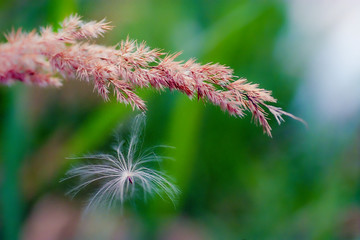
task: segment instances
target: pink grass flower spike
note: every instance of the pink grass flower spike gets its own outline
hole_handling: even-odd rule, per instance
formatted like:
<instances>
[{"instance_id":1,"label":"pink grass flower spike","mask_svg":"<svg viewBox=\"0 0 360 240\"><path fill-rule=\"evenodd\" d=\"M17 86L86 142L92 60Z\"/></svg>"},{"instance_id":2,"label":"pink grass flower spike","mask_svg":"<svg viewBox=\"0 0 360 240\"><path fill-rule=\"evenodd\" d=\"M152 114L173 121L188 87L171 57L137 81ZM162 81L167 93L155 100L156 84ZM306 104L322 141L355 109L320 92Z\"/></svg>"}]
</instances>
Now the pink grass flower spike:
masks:
<instances>
[{"instance_id":1,"label":"pink grass flower spike","mask_svg":"<svg viewBox=\"0 0 360 240\"><path fill-rule=\"evenodd\" d=\"M218 64L210 64L201 65L193 59L184 62L175 60L181 53L169 54L165 53L158 49L150 49L144 42L140 43L129 38L114 46L105 46L89 43L88 40L99 37L112 28L105 20L99 21L83 22L79 16L74 15L64 20L59 31L54 32L51 27L42 28L39 34L35 31L24 33L20 30L13 31L6 35L7 43L0 44L0 84L10 84L16 81L43 86L61 86L62 82L57 73L61 75L63 79L77 79L94 82L94 88L105 100L109 100L109 94L112 90L118 101L130 105L135 109L146 110L145 102L135 93L136 87L152 87L162 90L167 88L171 90L175 89L187 95L191 98L195 96L199 99L207 100L233 115L243 117L246 111L251 112L253 119L263 127L264 132L271 136L271 128L268 122L268 111L274 116L279 124L283 120L282 115L286 115L300 121L304 121L268 103L276 103L276 99L271 96L271 92L261 88L256 84L249 83L244 79L238 79L229 67Z\"/></svg>"}]
</instances>

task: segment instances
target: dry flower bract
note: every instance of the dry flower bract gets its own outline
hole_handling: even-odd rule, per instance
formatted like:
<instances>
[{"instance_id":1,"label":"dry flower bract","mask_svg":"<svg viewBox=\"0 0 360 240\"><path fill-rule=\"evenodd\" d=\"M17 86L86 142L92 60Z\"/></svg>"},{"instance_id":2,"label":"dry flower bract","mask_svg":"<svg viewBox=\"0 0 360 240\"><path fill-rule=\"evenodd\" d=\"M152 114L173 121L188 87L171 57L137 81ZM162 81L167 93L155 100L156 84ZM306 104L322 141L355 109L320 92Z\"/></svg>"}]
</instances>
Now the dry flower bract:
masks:
<instances>
[{"instance_id":1,"label":"dry flower bract","mask_svg":"<svg viewBox=\"0 0 360 240\"><path fill-rule=\"evenodd\" d=\"M156 49L151 49L143 43L128 39L114 46L105 46L89 43L88 40L102 36L104 32L113 28L104 20L97 22L84 22L76 14L64 20L59 31L54 32L51 27L42 28L39 34L35 31L24 33L19 29L6 35L7 43L0 44L0 83L9 84L17 80L42 86L60 86L62 82L57 76L57 72L65 79L78 79L93 82L95 89L105 100L109 100L109 91L113 91L118 101L129 104L134 108L146 110L145 102L135 93L135 87L153 87L157 89L176 89L186 94L190 97L207 100L227 111L232 115L243 117L245 111L251 111L254 120L262 126L264 131L271 136L271 128L269 124L266 109L273 114L279 123L282 119L281 115L286 115L298 120L301 120L277 107L267 104L276 102L269 91L259 88L257 84L248 83L245 79L238 79L229 67L218 64L210 64L201 65L193 59L184 62L175 60L181 53L168 54Z\"/></svg>"}]
</instances>

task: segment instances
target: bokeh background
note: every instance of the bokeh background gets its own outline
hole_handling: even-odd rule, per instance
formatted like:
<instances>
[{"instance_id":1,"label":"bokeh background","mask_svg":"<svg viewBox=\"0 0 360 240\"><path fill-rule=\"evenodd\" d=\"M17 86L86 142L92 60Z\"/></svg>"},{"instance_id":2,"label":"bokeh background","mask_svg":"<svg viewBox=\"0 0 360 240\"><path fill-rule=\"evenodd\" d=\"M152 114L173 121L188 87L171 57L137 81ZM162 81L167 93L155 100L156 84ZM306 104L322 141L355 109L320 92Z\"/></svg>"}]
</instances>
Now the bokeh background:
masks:
<instances>
[{"instance_id":1,"label":"bokeh background","mask_svg":"<svg viewBox=\"0 0 360 240\"><path fill-rule=\"evenodd\" d=\"M151 47L164 49L169 52L182 51L181 59L196 57L201 63L218 62L233 67L236 74L273 91L279 106L307 121L308 128L290 118L280 127L272 120L273 138L266 137L260 128L251 123L251 116L240 119L228 116L217 107L192 100L176 92L148 90L141 90L139 94L147 100L148 112L144 146L166 144L177 148L159 152L176 160L163 162L161 168L174 178L182 192L175 207L169 202L156 197L144 203L140 200L125 206L124 211L98 212L85 217L81 217L81 210L86 199L86 193L72 200L64 194L71 187L71 182L59 182L73 162L66 157L107 149L112 140L113 130L121 123L128 122L135 114L130 108L113 101L106 103L93 91L92 86L84 82L67 81L61 89L41 88L19 84L0 87L0 239L8 240L21 239L234 239L360 239L360 43L360 1L304 0L272 1L220 0L184 0L180 1L158 0L66 0L46 1L15 0L0 2L0 32L8 32L13 27L28 30L49 24L57 25L64 17L76 12L88 20L99 20L105 17L116 27L97 43L112 45L127 37L146 41Z\"/></svg>"}]
</instances>

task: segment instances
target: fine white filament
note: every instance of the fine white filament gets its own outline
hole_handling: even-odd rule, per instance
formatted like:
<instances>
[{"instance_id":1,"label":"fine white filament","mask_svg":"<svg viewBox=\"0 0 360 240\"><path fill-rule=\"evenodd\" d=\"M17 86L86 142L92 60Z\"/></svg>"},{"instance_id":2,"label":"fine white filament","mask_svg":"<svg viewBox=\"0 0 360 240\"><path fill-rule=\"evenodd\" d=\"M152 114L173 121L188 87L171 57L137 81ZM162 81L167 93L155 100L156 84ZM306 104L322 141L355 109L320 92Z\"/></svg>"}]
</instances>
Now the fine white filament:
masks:
<instances>
[{"instance_id":1,"label":"fine white filament","mask_svg":"<svg viewBox=\"0 0 360 240\"><path fill-rule=\"evenodd\" d=\"M89 163L74 167L66 173L67 177L64 180L77 177L80 181L79 185L72 188L68 193L73 196L89 185L96 184L99 186L90 199L86 207L85 212L93 208L102 207L110 208L117 202L124 203L125 201L134 197L135 193L142 192L142 196L146 199L147 195L158 195L161 197L167 196L173 203L179 191L169 180L163 172L152 169L146 165L152 162L159 162L164 158L157 155L150 149L144 151L140 151L139 143L145 122L145 114L140 114L135 117L132 125L129 140L118 140L117 144L113 146L114 154L92 154L77 158L75 159L85 159L95 161L94 163Z\"/></svg>"}]
</instances>

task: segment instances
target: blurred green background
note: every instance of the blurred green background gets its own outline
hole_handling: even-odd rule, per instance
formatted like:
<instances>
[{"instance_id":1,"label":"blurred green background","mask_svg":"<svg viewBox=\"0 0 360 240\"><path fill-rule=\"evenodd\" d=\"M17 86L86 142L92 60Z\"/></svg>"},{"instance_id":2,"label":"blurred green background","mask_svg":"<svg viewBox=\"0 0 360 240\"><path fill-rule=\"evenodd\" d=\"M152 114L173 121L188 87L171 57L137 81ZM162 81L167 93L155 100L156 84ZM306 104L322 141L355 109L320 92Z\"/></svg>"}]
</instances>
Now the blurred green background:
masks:
<instances>
[{"instance_id":1,"label":"blurred green background","mask_svg":"<svg viewBox=\"0 0 360 240\"><path fill-rule=\"evenodd\" d=\"M110 215L100 213L81 218L81 209L87 194L71 200L64 195L72 183L58 182L72 163L67 157L105 149L111 142L114 128L135 116L130 108L113 101L106 103L94 92L91 85L84 82L67 81L61 89L42 88L18 84L0 87L0 182L1 186L0 239L227 239L360 239L360 151L360 106L360 81L359 16L360 7L357 1L307 1L183 0L179 1L159 0L78 0L34 1L32 0L0 1L0 32L8 32L13 27L28 30L50 24L55 25L71 13L78 13L86 20L99 20L105 17L116 27L97 43L112 45L129 36L140 41L145 40L149 46L170 52L183 51L180 60L195 57L202 63L218 62L232 67L237 75L272 91L280 107L308 121L308 128L290 118L280 127L272 118L273 138L266 137L260 128L251 123L251 116L240 119L231 117L216 107L198 100L190 100L178 92L147 90L139 91L140 96L146 99L148 108L144 146L163 144L177 147L160 153L176 159L163 162L162 167L176 182L182 192L175 207L171 203L155 198L144 203L138 201L126 207L122 213L115 211Z\"/></svg>"}]
</instances>

